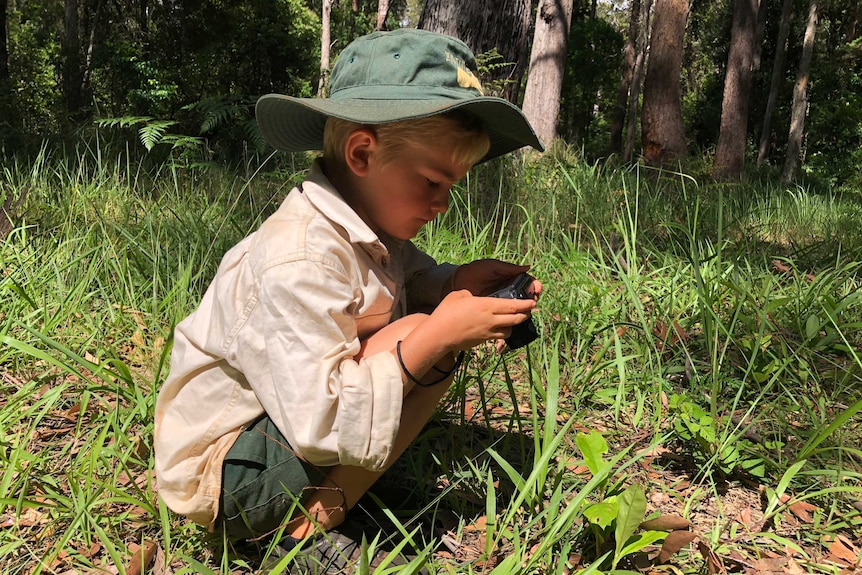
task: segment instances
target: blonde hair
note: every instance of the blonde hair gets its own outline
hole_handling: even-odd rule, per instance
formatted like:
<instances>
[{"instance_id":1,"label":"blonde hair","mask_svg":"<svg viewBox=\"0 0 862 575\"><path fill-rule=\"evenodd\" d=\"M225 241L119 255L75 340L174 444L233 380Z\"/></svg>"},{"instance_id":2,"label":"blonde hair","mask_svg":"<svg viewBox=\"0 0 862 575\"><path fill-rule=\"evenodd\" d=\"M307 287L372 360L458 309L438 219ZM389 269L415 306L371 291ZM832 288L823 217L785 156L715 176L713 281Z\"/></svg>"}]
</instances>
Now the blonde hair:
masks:
<instances>
[{"instance_id":1,"label":"blonde hair","mask_svg":"<svg viewBox=\"0 0 862 575\"><path fill-rule=\"evenodd\" d=\"M421 118L374 125L363 124L332 117L328 117L324 131L324 146L323 157L327 165L344 166L344 147L349 135L357 129L366 128L373 130L378 138L378 153L383 164L387 164L398 158L404 150L412 148L427 149L442 141L450 148L452 160L458 164L472 166L486 155L490 147L490 139L484 126L478 118L467 113L456 111Z\"/></svg>"}]
</instances>

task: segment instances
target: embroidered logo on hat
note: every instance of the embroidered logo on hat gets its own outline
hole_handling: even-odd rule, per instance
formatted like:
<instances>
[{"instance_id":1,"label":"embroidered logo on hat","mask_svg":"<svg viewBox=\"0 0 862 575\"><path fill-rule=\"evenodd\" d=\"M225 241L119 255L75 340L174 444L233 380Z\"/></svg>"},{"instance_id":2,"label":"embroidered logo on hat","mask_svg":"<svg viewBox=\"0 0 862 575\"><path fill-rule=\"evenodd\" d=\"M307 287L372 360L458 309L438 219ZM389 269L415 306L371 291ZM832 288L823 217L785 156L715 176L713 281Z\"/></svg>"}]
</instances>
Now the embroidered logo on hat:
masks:
<instances>
[{"instance_id":1,"label":"embroidered logo on hat","mask_svg":"<svg viewBox=\"0 0 862 575\"><path fill-rule=\"evenodd\" d=\"M449 51L446 51L446 57L447 61L452 62L457 68L457 81L460 86L466 88L474 88L479 91L480 95L484 95L484 91L479 80L471 70L467 69L464 61L453 54Z\"/></svg>"}]
</instances>

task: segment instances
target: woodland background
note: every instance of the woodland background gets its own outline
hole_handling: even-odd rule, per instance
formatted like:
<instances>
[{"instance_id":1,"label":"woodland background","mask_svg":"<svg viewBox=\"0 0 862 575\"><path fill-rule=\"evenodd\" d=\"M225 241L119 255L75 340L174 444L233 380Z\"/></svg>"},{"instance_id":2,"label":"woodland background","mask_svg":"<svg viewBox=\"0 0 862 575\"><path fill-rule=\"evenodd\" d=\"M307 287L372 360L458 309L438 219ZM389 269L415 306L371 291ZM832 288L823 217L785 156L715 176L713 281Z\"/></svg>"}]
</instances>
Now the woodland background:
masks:
<instances>
[{"instance_id":1,"label":"woodland background","mask_svg":"<svg viewBox=\"0 0 862 575\"><path fill-rule=\"evenodd\" d=\"M862 164L862 50L858 36L859 2L851 0L643 0L603 2L579 0L426 0L252 0L1 0L0 5L0 143L4 157L33 154L45 142L68 144L118 136L98 127L134 127L147 148L198 149L215 161L231 163L266 150L252 121L253 101L267 91L308 97L325 91L328 68L349 40L376 29L416 26L460 36L481 56L487 89L522 105L546 143L557 136L593 160L612 158L661 165L686 160L720 179L737 179L748 173L852 191L858 189Z\"/></svg>"}]
</instances>

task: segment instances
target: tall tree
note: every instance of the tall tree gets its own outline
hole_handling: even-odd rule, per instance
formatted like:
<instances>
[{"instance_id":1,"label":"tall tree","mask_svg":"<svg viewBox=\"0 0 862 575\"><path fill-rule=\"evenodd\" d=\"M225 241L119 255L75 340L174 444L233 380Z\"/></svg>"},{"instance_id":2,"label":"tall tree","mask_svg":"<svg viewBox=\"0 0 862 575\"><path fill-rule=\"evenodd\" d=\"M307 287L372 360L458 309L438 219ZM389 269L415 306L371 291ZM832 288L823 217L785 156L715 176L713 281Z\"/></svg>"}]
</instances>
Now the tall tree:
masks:
<instances>
[{"instance_id":1,"label":"tall tree","mask_svg":"<svg viewBox=\"0 0 862 575\"><path fill-rule=\"evenodd\" d=\"M544 144L549 145L557 135L557 122L560 105L560 97L565 66L567 43L573 9L573 0L541 0L537 12L529 70L523 105L523 112L530 121L540 139Z\"/></svg>"},{"instance_id":2,"label":"tall tree","mask_svg":"<svg viewBox=\"0 0 862 575\"><path fill-rule=\"evenodd\" d=\"M646 0L641 9L641 19L643 23L639 32L635 64L627 112L627 126L625 147L623 157L626 162L630 162L633 158L637 129L637 122L641 91L643 86L643 80L649 42L648 41L652 8L652 0Z\"/></svg>"},{"instance_id":3,"label":"tall tree","mask_svg":"<svg viewBox=\"0 0 862 575\"><path fill-rule=\"evenodd\" d=\"M483 71L482 80L503 86L499 95L515 103L519 99L521 82L527 63L531 21L531 0L464 0L458 3L447 0L426 0L419 19L419 28L457 37L466 43L477 56L496 50L500 57Z\"/></svg>"},{"instance_id":4,"label":"tall tree","mask_svg":"<svg viewBox=\"0 0 862 575\"><path fill-rule=\"evenodd\" d=\"M317 93L318 97L324 97L328 90L330 70L331 30L331 9L334 0L323 0L322 4L321 25L321 50L320 73Z\"/></svg>"},{"instance_id":5,"label":"tall tree","mask_svg":"<svg viewBox=\"0 0 862 575\"><path fill-rule=\"evenodd\" d=\"M741 177L744 168L751 84L757 49L755 44L758 22L759 0L734 0L730 47L725 77L720 130L713 168L713 175L720 179L736 179Z\"/></svg>"},{"instance_id":6,"label":"tall tree","mask_svg":"<svg viewBox=\"0 0 862 575\"><path fill-rule=\"evenodd\" d=\"M772 123L777 103L778 94L783 76L784 68L784 62L787 51L787 44L790 28L793 4L793 0L783 0L782 12L780 20L769 90L766 108L764 114L763 126L758 148L757 165L760 166L767 160L772 133Z\"/></svg>"},{"instance_id":7,"label":"tall tree","mask_svg":"<svg viewBox=\"0 0 862 575\"><path fill-rule=\"evenodd\" d=\"M389 13L390 5L390 0L378 0L378 7L376 28L377 32L385 29L385 22L387 17Z\"/></svg>"},{"instance_id":8,"label":"tall tree","mask_svg":"<svg viewBox=\"0 0 862 575\"><path fill-rule=\"evenodd\" d=\"M856 40L857 36L858 23L860 15L860 4L857 0L856 2L854 2L852 11L853 13L848 24L847 29L848 29L847 36L847 42L850 43Z\"/></svg>"},{"instance_id":9,"label":"tall tree","mask_svg":"<svg viewBox=\"0 0 862 575\"><path fill-rule=\"evenodd\" d=\"M7 14L8 0L0 0L0 90L4 86L6 86L9 79L9 72L7 34ZM0 94L1 99L4 95Z\"/></svg>"},{"instance_id":10,"label":"tall tree","mask_svg":"<svg viewBox=\"0 0 862 575\"><path fill-rule=\"evenodd\" d=\"M12 93L9 69L9 59L7 39L7 10L8 4L7 0L0 0L0 144L4 140L11 136L11 123L9 120L12 116L12 104L11 99ZM5 213L5 212L0 215L0 221Z\"/></svg>"},{"instance_id":11,"label":"tall tree","mask_svg":"<svg viewBox=\"0 0 862 575\"><path fill-rule=\"evenodd\" d=\"M655 4L646 76L644 82L643 109L641 121L642 127L643 153L646 162L651 165L660 165L686 156L687 150L681 103L680 73L682 65L683 45L688 9L688 0L657 0Z\"/></svg>"},{"instance_id":12,"label":"tall tree","mask_svg":"<svg viewBox=\"0 0 862 575\"><path fill-rule=\"evenodd\" d=\"M622 153L622 136L625 123L627 109L634 76L636 56L636 45L639 33L640 23L641 0L634 0L628 5L630 10L628 32L624 47L623 62L620 85L617 95L617 99L612 121L611 134L611 151L615 153Z\"/></svg>"},{"instance_id":13,"label":"tall tree","mask_svg":"<svg viewBox=\"0 0 862 575\"><path fill-rule=\"evenodd\" d=\"M794 179L800 153L802 148L805 120L808 104L808 86L814 49L814 44L817 26L818 11L817 0L810 0L809 9L803 44L803 49L793 93L790 128L785 163L782 171L781 180L787 184Z\"/></svg>"},{"instance_id":14,"label":"tall tree","mask_svg":"<svg viewBox=\"0 0 862 575\"><path fill-rule=\"evenodd\" d=\"M77 0L65 0L64 7L63 65L62 84L62 91L65 99L67 111L74 116L80 112L84 105L84 97L83 84L84 72L82 66L81 50L79 30L79 16Z\"/></svg>"}]
</instances>

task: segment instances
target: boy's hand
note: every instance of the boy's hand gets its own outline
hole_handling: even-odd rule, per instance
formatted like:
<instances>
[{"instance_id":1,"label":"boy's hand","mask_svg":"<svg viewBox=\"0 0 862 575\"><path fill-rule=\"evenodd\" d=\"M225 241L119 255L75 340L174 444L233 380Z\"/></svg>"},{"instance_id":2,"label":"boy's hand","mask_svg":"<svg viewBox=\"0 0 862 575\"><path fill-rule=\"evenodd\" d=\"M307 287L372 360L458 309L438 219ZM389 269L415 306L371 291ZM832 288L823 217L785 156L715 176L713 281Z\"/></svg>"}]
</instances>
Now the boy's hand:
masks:
<instances>
[{"instance_id":1,"label":"boy's hand","mask_svg":"<svg viewBox=\"0 0 862 575\"><path fill-rule=\"evenodd\" d=\"M445 348L451 351L468 349L487 341L505 339L510 336L512 327L527 320L537 301L530 299L523 300L482 297L476 297L466 290L460 290L449 293L426 321L425 329L430 329L429 336L442 343Z\"/></svg>"},{"instance_id":2,"label":"boy's hand","mask_svg":"<svg viewBox=\"0 0 862 575\"><path fill-rule=\"evenodd\" d=\"M530 269L529 265L519 265L492 259L483 259L459 266L455 273L453 281L455 291L464 289L476 296L486 296L519 274ZM532 291L536 300L542 292L542 283L535 279L532 286Z\"/></svg>"}]
</instances>

